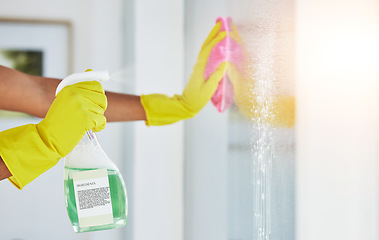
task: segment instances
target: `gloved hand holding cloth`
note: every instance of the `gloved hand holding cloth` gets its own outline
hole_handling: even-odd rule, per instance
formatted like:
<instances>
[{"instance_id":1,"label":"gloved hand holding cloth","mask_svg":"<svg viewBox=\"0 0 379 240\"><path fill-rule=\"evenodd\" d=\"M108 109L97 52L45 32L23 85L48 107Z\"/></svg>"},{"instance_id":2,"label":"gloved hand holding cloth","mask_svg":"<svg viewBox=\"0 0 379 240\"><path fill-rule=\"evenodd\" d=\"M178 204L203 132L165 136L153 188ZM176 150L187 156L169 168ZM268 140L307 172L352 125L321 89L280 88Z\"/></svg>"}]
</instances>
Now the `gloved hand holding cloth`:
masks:
<instances>
[{"instance_id":1,"label":"gloved hand holding cloth","mask_svg":"<svg viewBox=\"0 0 379 240\"><path fill-rule=\"evenodd\" d=\"M160 94L141 95L141 102L146 114L146 123L148 126L155 125L164 125L173 123L182 120L194 117L209 101L215 92L222 77L226 72L227 66L227 62L221 63L218 67L208 79L204 79L204 71L210 54L214 46L225 38L226 34L224 31L219 32L222 24L219 21L213 29L203 44L199 54L197 62L194 67L193 72L182 94L183 95L175 95L172 97Z\"/></svg>"},{"instance_id":2,"label":"gloved hand holding cloth","mask_svg":"<svg viewBox=\"0 0 379 240\"><path fill-rule=\"evenodd\" d=\"M67 86L57 95L46 116L40 123L25 125L0 132L0 155L12 175L9 179L15 186L21 189L37 177L55 165L59 160L67 155L79 142L88 130L100 131L105 128L106 120L104 115L107 105L107 101L104 90L99 82L95 81L86 81Z\"/></svg>"}]
</instances>

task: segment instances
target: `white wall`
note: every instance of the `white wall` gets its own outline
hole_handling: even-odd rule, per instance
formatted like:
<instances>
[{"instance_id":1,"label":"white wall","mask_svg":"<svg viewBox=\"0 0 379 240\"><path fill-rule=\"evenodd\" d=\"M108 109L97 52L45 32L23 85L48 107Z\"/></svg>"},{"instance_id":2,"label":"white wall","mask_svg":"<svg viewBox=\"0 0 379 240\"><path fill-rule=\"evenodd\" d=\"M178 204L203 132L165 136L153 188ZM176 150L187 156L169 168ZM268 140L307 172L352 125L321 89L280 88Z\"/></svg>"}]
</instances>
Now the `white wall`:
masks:
<instances>
[{"instance_id":1,"label":"white wall","mask_svg":"<svg viewBox=\"0 0 379 240\"><path fill-rule=\"evenodd\" d=\"M319 1L297 0L296 26L297 32L297 113L298 124L296 140L297 144L297 239L343 239L347 240L360 239L374 240L378 238L378 114L378 51L379 7L377 1L365 0L343 1L337 0Z\"/></svg>"}]
</instances>

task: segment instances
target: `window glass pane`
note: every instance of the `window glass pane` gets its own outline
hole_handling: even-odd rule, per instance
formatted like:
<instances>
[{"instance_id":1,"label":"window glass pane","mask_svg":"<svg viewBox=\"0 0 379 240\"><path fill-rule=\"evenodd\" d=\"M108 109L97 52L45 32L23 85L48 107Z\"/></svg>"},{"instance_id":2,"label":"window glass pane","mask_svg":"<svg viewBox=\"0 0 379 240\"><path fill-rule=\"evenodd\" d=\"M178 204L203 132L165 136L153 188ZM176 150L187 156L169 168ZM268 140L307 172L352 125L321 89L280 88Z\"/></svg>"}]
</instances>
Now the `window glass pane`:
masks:
<instances>
[{"instance_id":1,"label":"window glass pane","mask_svg":"<svg viewBox=\"0 0 379 240\"><path fill-rule=\"evenodd\" d=\"M241 89L234 88L235 98L235 104L229 112L228 139L228 239L295 239L295 213L295 197L294 184L295 180L294 165L294 70L294 31L293 0L279 1L254 1L244 0L234 1L228 0L229 12L241 37L246 55L246 62L241 71L244 75Z\"/></svg>"},{"instance_id":2,"label":"window glass pane","mask_svg":"<svg viewBox=\"0 0 379 240\"><path fill-rule=\"evenodd\" d=\"M187 75L190 75L195 58L206 35L212 28L217 16L230 16L235 26L232 38L240 45L242 62L231 61L235 68L229 67L228 76L233 88L234 100L232 106L220 115L211 103L193 119L186 122L186 170L187 174L186 203L186 237L190 240L217 239L230 240L295 239L295 177L294 104L294 9L292 0L271 0L267 1L249 0L227 0L223 1L207 1L208 6L205 12L203 2L187 1L186 9L187 27L186 31ZM232 49L230 54L235 54L236 49Z\"/></svg>"}]
</instances>

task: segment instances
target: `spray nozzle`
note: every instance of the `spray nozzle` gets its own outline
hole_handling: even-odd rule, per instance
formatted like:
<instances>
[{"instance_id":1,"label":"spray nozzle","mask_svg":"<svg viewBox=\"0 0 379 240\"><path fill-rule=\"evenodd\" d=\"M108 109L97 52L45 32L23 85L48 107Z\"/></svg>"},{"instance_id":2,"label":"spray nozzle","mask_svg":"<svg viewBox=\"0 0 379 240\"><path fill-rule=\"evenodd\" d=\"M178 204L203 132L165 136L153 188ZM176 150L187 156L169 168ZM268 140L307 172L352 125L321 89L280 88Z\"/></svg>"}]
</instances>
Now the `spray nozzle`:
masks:
<instances>
[{"instance_id":1,"label":"spray nozzle","mask_svg":"<svg viewBox=\"0 0 379 240\"><path fill-rule=\"evenodd\" d=\"M109 80L109 75L108 71L92 71L92 69L87 69L85 72L77 73L72 74L63 79L57 87L55 95L56 95L65 87L69 85L72 85L80 82L89 81L104 81Z\"/></svg>"}]
</instances>

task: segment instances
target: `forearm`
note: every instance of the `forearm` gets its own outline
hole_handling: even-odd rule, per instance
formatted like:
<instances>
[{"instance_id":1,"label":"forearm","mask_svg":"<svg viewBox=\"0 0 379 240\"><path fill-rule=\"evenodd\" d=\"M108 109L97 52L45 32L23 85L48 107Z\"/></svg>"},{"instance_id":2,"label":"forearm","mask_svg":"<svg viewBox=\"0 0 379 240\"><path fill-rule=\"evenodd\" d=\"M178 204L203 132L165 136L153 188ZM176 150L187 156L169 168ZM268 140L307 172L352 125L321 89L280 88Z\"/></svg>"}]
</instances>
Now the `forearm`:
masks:
<instances>
[{"instance_id":1,"label":"forearm","mask_svg":"<svg viewBox=\"0 0 379 240\"><path fill-rule=\"evenodd\" d=\"M106 91L105 93L107 97L108 101L108 106L105 112L106 117L108 122L132 121L146 120L145 112L142 105L140 101L140 96L134 95L125 94L117 93Z\"/></svg>"},{"instance_id":2,"label":"forearm","mask_svg":"<svg viewBox=\"0 0 379 240\"><path fill-rule=\"evenodd\" d=\"M0 158L0 180L1 180L11 177L12 175L9 171L7 167L3 161L1 157Z\"/></svg>"},{"instance_id":3,"label":"forearm","mask_svg":"<svg viewBox=\"0 0 379 240\"><path fill-rule=\"evenodd\" d=\"M43 118L45 116L54 98L54 91L52 91L59 83L59 79L51 79L38 77L29 75L1 66L0 67L0 109L27 113L34 116Z\"/></svg>"},{"instance_id":4,"label":"forearm","mask_svg":"<svg viewBox=\"0 0 379 240\"><path fill-rule=\"evenodd\" d=\"M55 97L55 91L61 79L49 78L28 75L2 66L0 66L0 109L27 113L37 117L44 118L49 108ZM108 107L105 113L108 122L146 120L145 112L140 102L140 97L135 95L123 94L111 92L106 92L108 100Z\"/></svg>"}]
</instances>

